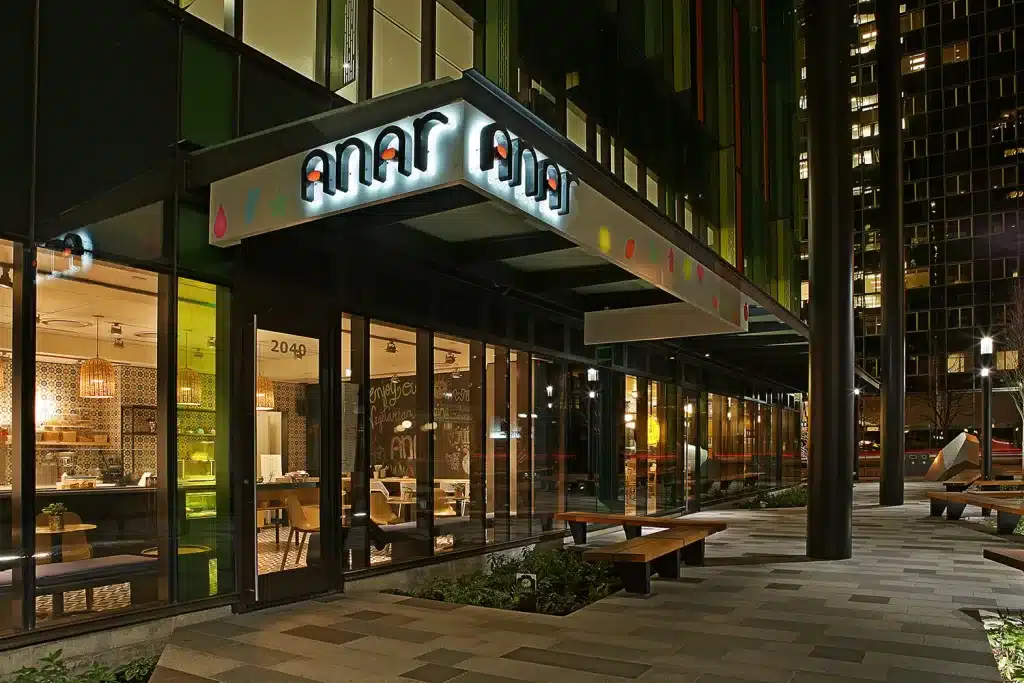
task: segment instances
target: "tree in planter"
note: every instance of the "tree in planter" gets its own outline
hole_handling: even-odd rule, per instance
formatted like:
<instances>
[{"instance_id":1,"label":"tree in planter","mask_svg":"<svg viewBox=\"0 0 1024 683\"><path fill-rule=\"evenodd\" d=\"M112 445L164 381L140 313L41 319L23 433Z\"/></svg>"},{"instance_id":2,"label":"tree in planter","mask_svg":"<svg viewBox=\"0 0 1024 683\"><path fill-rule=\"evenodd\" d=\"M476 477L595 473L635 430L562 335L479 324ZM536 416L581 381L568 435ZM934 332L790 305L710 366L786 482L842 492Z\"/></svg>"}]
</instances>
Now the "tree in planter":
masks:
<instances>
[{"instance_id":1,"label":"tree in planter","mask_svg":"<svg viewBox=\"0 0 1024 683\"><path fill-rule=\"evenodd\" d=\"M962 415L972 402L972 396L969 391L950 387L945 356L940 354L933 354L930 362L928 391L916 394L913 398L924 410L925 418L933 432L940 433L942 440L946 439L955 420ZM956 368L957 371L965 372L966 368Z\"/></svg>"},{"instance_id":2,"label":"tree in planter","mask_svg":"<svg viewBox=\"0 0 1024 683\"><path fill-rule=\"evenodd\" d=\"M1012 285L1010 302L1007 307L1005 326L1000 341L1001 350L1005 360L998 374L1004 385L1008 389L1024 426L1024 367L1021 362L1024 355L1024 283L1019 279ZM1022 465L1024 465L1024 440L1022 440Z\"/></svg>"}]
</instances>

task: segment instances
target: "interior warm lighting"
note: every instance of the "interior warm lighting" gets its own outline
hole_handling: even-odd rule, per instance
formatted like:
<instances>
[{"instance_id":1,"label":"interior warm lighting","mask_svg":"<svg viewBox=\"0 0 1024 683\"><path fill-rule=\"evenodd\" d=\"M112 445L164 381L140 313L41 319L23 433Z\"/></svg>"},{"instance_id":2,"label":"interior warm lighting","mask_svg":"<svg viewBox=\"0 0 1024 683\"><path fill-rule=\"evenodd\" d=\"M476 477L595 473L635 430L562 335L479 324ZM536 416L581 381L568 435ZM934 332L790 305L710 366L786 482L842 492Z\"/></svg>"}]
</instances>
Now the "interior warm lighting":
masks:
<instances>
[{"instance_id":1,"label":"interior warm lighting","mask_svg":"<svg viewBox=\"0 0 1024 683\"><path fill-rule=\"evenodd\" d=\"M269 379L262 375L257 375L256 382L256 409L263 411L275 410L275 399L273 383Z\"/></svg>"},{"instance_id":2,"label":"interior warm lighting","mask_svg":"<svg viewBox=\"0 0 1024 683\"><path fill-rule=\"evenodd\" d=\"M98 337L100 316L96 316L96 357L82 363L79 367L79 392L81 398L105 399L114 397L115 387L115 369L111 363L99 357L99 342Z\"/></svg>"},{"instance_id":3,"label":"interior warm lighting","mask_svg":"<svg viewBox=\"0 0 1024 683\"><path fill-rule=\"evenodd\" d=\"M13 281L12 277L13 267L9 267L7 268L0 268L1 272L0 273L0 287L8 289L13 289Z\"/></svg>"},{"instance_id":4,"label":"interior warm lighting","mask_svg":"<svg viewBox=\"0 0 1024 683\"><path fill-rule=\"evenodd\" d=\"M201 378L198 372L186 366L178 371L177 400L178 405L187 406L197 406L201 404L202 391L201 382Z\"/></svg>"},{"instance_id":5,"label":"interior warm lighting","mask_svg":"<svg viewBox=\"0 0 1024 683\"><path fill-rule=\"evenodd\" d=\"M648 417L647 433L648 431L647 440L648 446L660 443L660 426L657 420L653 417Z\"/></svg>"}]
</instances>

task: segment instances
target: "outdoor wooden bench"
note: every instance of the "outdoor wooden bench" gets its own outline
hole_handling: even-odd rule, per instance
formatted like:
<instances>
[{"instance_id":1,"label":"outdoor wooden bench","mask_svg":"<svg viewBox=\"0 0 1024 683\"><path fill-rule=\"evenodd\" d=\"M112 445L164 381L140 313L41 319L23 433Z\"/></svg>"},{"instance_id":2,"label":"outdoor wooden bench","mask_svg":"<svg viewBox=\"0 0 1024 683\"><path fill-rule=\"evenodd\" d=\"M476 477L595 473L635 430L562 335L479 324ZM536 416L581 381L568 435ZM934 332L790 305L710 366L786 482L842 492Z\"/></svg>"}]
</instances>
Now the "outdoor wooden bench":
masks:
<instances>
[{"instance_id":1,"label":"outdoor wooden bench","mask_svg":"<svg viewBox=\"0 0 1024 683\"><path fill-rule=\"evenodd\" d=\"M984 558L1024 572L1024 549L1003 549L987 548L983 550Z\"/></svg>"},{"instance_id":2,"label":"outdoor wooden bench","mask_svg":"<svg viewBox=\"0 0 1024 683\"><path fill-rule=\"evenodd\" d=\"M981 479L981 473L977 470L965 470L942 482L944 487L947 492L959 492L967 489Z\"/></svg>"},{"instance_id":3,"label":"outdoor wooden bench","mask_svg":"<svg viewBox=\"0 0 1024 683\"><path fill-rule=\"evenodd\" d=\"M653 571L663 578L679 578L681 562L690 565L702 565L704 557L704 540L719 530L708 527L701 527L668 529L643 537L634 537L621 542L585 551L582 557L588 561L604 561L613 563L626 591L630 593L646 595L651 594L651 576Z\"/></svg>"},{"instance_id":4,"label":"outdoor wooden bench","mask_svg":"<svg viewBox=\"0 0 1024 683\"><path fill-rule=\"evenodd\" d=\"M708 528L713 533L727 529L727 523L716 520L658 517L627 515L609 513L583 512L564 512L553 515L556 521L568 522L575 544L583 544L587 542L587 523L600 524L621 525L628 540L641 536L643 527L654 527L664 529L677 529Z\"/></svg>"},{"instance_id":5,"label":"outdoor wooden bench","mask_svg":"<svg viewBox=\"0 0 1024 683\"><path fill-rule=\"evenodd\" d=\"M968 503L984 509L996 510L997 514L997 531L1001 534L1012 533L1024 511L1024 492L1016 491L991 491L974 493L969 491L960 493L942 492L931 492L927 494L931 502L930 512L932 516L940 516L944 508L948 520L959 520Z\"/></svg>"}]
</instances>

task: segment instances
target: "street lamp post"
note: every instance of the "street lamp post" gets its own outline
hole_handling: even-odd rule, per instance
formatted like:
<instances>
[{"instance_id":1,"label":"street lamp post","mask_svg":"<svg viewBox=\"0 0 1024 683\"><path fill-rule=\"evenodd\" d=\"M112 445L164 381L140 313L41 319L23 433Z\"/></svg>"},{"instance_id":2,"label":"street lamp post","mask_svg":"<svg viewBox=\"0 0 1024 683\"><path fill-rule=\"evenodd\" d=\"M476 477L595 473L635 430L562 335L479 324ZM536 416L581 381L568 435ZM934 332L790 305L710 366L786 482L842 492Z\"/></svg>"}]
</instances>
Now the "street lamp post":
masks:
<instances>
[{"instance_id":1,"label":"street lamp post","mask_svg":"<svg viewBox=\"0 0 1024 683\"><path fill-rule=\"evenodd\" d=\"M991 337L986 336L980 342L981 367L980 372L982 388L982 474L984 479L991 480L992 476L992 410L991 406L992 394L992 361L994 342Z\"/></svg>"}]
</instances>

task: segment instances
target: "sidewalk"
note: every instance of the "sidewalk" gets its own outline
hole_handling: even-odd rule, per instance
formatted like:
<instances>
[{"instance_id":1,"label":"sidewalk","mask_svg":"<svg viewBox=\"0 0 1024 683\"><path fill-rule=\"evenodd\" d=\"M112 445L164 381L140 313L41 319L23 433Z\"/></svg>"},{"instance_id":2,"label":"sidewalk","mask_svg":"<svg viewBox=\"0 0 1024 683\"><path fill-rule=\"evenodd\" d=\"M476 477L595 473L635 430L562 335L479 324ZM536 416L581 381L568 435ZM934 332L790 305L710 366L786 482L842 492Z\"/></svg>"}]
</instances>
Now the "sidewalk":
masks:
<instances>
[{"instance_id":1,"label":"sidewalk","mask_svg":"<svg viewBox=\"0 0 1024 683\"><path fill-rule=\"evenodd\" d=\"M616 595L563 618L441 604L355 590L346 595L227 618L176 632L163 654L153 683L206 681L241 682L478 683L608 683L626 681L724 683L756 681L767 683L848 683L872 681L899 683L971 683L1000 681L982 626L962 609L1024 609L1024 575L982 559L981 549L1006 542L977 530L977 522L952 522L929 517L925 492L935 484L907 483L907 504L901 508L878 508L876 483L857 486L854 516L855 558L839 562L813 562L804 557L805 510L717 511L700 514L729 521L730 529L708 540L707 567L687 568L681 581L654 581L655 596L645 599Z\"/></svg>"}]
</instances>

